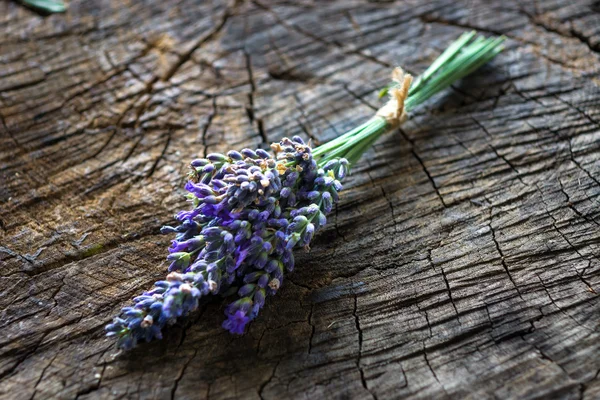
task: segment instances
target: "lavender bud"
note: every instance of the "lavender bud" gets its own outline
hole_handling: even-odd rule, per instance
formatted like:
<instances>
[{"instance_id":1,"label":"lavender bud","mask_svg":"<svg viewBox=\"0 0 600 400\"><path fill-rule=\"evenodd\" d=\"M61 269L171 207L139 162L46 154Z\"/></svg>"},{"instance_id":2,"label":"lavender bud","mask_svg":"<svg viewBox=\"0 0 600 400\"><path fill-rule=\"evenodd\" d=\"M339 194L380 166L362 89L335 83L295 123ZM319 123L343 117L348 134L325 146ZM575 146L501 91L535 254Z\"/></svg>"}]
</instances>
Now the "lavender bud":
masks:
<instances>
[{"instance_id":1,"label":"lavender bud","mask_svg":"<svg viewBox=\"0 0 600 400\"><path fill-rule=\"evenodd\" d=\"M266 252L261 252L258 256L254 263L254 266L259 269L265 268L264 267L268 261L268 253Z\"/></svg>"},{"instance_id":2,"label":"lavender bud","mask_svg":"<svg viewBox=\"0 0 600 400\"><path fill-rule=\"evenodd\" d=\"M306 228L302 237L302 245L304 246L308 246L310 242L311 241L315 231L315 226L311 223L309 223Z\"/></svg>"},{"instance_id":3,"label":"lavender bud","mask_svg":"<svg viewBox=\"0 0 600 400\"><path fill-rule=\"evenodd\" d=\"M127 326L127 327L129 330L133 330L137 328L141 325L142 319L140 318L135 318L131 320L130 321Z\"/></svg>"},{"instance_id":4,"label":"lavender bud","mask_svg":"<svg viewBox=\"0 0 600 400\"><path fill-rule=\"evenodd\" d=\"M312 204L307 207L306 208L305 214L309 217L312 218L318 211L319 213L319 206L316 204Z\"/></svg>"},{"instance_id":5,"label":"lavender bud","mask_svg":"<svg viewBox=\"0 0 600 400\"><path fill-rule=\"evenodd\" d=\"M254 293L254 302L256 306L257 304L259 308L262 308L264 304L265 300L265 294L266 296L265 289L261 288L260 288Z\"/></svg>"},{"instance_id":6,"label":"lavender bud","mask_svg":"<svg viewBox=\"0 0 600 400\"><path fill-rule=\"evenodd\" d=\"M292 139L293 141L301 144L305 144L304 140L299 136L296 135L292 137Z\"/></svg>"},{"instance_id":7,"label":"lavender bud","mask_svg":"<svg viewBox=\"0 0 600 400\"><path fill-rule=\"evenodd\" d=\"M327 162L323 168L324 171L332 170L338 166L339 164L339 160L335 159Z\"/></svg>"},{"instance_id":8,"label":"lavender bud","mask_svg":"<svg viewBox=\"0 0 600 400\"><path fill-rule=\"evenodd\" d=\"M278 254L280 254L284 251L286 243L285 238L285 233L281 231L277 231L275 234L275 249Z\"/></svg>"},{"instance_id":9,"label":"lavender bud","mask_svg":"<svg viewBox=\"0 0 600 400\"><path fill-rule=\"evenodd\" d=\"M285 187L281 190L280 195L283 198L287 198L292 192L290 188L289 187Z\"/></svg>"},{"instance_id":10,"label":"lavender bud","mask_svg":"<svg viewBox=\"0 0 600 400\"><path fill-rule=\"evenodd\" d=\"M256 153L260 158L267 159L271 157L271 155L266 151L262 149L258 149L257 148Z\"/></svg>"},{"instance_id":11,"label":"lavender bud","mask_svg":"<svg viewBox=\"0 0 600 400\"><path fill-rule=\"evenodd\" d=\"M204 166L202 170L203 173L206 173L210 174L210 173L214 172L215 168L214 164L208 164Z\"/></svg>"},{"instance_id":12,"label":"lavender bud","mask_svg":"<svg viewBox=\"0 0 600 400\"><path fill-rule=\"evenodd\" d=\"M196 261L195 263L190 266L189 270L195 272L199 272L204 271L207 269L208 265L205 260L201 260L203 259ZM201 273L200 275L199 273L198 276L202 277Z\"/></svg>"},{"instance_id":13,"label":"lavender bud","mask_svg":"<svg viewBox=\"0 0 600 400\"><path fill-rule=\"evenodd\" d=\"M252 221L256 220L259 216L260 212L257 210L255 209L249 212L251 213L248 214L248 218L251 222Z\"/></svg>"},{"instance_id":14,"label":"lavender bud","mask_svg":"<svg viewBox=\"0 0 600 400\"><path fill-rule=\"evenodd\" d=\"M217 203L217 199L216 197L211 195L212 196L207 196L203 198L204 203L209 204L215 204Z\"/></svg>"},{"instance_id":15,"label":"lavender bud","mask_svg":"<svg viewBox=\"0 0 600 400\"><path fill-rule=\"evenodd\" d=\"M291 249L287 249L284 253L282 257L282 261L285 267L289 272L293 271L295 262L294 258L293 253Z\"/></svg>"},{"instance_id":16,"label":"lavender bud","mask_svg":"<svg viewBox=\"0 0 600 400\"><path fill-rule=\"evenodd\" d=\"M327 187L332 186L330 185L334 184L334 180L332 177L328 176L325 176L321 179L323 179L323 183L322 184ZM316 183L316 180L315 181Z\"/></svg>"},{"instance_id":17,"label":"lavender bud","mask_svg":"<svg viewBox=\"0 0 600 400\"><path fill-rule=\"evenodd\" d=\"M301 238L301 234L299 233L294 233L290 235L289 235L287 239L286 250L291 250L298 242Z\"/></svg>"},{"instance_id":18,"label":"lavender bud","mask_svg":"<svg viewBox=\"0 0 600 400\"><path fill-rule=\"evenodd\" d=\"M212 273L216 272L218 269L218 267L216 263L211 263L207 265L206 269L209 274Z\"/></svg>"},{"instance_id":19,"label":"lavender bud","mask_svg":"<svg viewBox=\"0 0 600 400\"><path fill-rule=\"evenodd\" d=\"M232 234L228 232L224 234L223 241L226 247L226 251L227 253L231 253L233 252L235 247L234 238Z\"/></svg>"},{"instance_id":20,"label":"lavender bud","mask_svg":"<svg viewBox=\"0 0 600 400\"><path fill-rule=\"evenodd\" d=\"M202 167L208 164L209 162L209 160L205 159L196 159L191 162L191 166L196 167Z\"/></svg>"},{"instance_id":21,"label":"lavender bud","mask_svg":"<svg viewBox=\"0 0 600 400\"><path fill-rule=\"evenodd\" d=\"M253 159L254 159L258 158L257 154L253 150L246 148L244 149L242 149L241 154L242 152L243 156Z\"/></svg>"},{"instance_id":22,"label":"lavender bud","mask_svg":"<svg viewBox=\"0 0 600 400\"><path fill-rule=\"evenodd\" d=\"M242 154L236 151L232 150L228 152L227 155L229 157L233 160L239 161L237 160L242 160L243 158Z\"/></svg>"},{"instance_id":23,"label":"lavender bud","mask_svg":"<svg viewBox=\"0 0 600 400\"><path fill-rule=\"evenodd\" d=\"M211 182L215 190L223 189L227 187L227 184L223 181L219 179L212 179ZM221 191L220 193L222 193Z\"/></svg>"},{"instance_id":24,"label":"lavender bud","mask_svg":"<svg viewBox=\"0 0 600 400\"><path fill-rule=\"evenodd\" d=\"M196 184L191 181L188 181L185 185L185 189L189 192L195 195L196 197L201 198L214 194L214 191L208 186L204 184L200 183L201 184Z\"/></svg>"},{"instance_id":25,"label":"lavender bud","mask_svg":"<svg viewBox=\"0 0 600 400\"><path fill-rule=\"evenodd\" d=\"M343 165L341 164L338 171L336 176L338 180L343 180L346 176L348 172L348 169L347 165Z\"/></svg>"},{"instance_id":26,"label":"lavender bud","mask_svg":"<svg viewBox=\"0 0 600 400\"><path fill-rule=\"evenodd\" d=\"M295 223L294 229L292 231L292 225L290 225L289 229L287 230L295 232L300 232L308 223L308 219L303 215L298 215L300 216L296 216L293 220L293 223Z\"/></svg>"},{"instance_id":27,"label":"lavender bud","mask_svg":"<svg viewBox=\"0 0 600 400\"><path fill-rule=\"evenodd\" d=\"M270 278L268 274L264 274L260 276L258 280L257 285L262 288L266 287L269 281L269 277Z\"/></svg>"},{"instance_id":28,"label":"lavender bud","mask_svg":"<svg viewBox=\"0 0 600 400\"><path fill-rule=\"evenodd\" d=\"M268 279L268 275L261 271L255 271L244 276L243 281L246 283L252 283L257 281L263 276L267 276Z\"/></svg>"},{"instance_id":29,"label":"lavender bud","mask_svg":"<svg viewBox=\"0 0 600 400\"><path fill-rule=\"evenodd\" d=\"M210 153L212 154L208 154L206 158L212 162L223 162L227 161L227 159L225 155L218 153Z\"/></svg>"},{"instance_id":30,"label":"lavender bud","mask_svg":"<svg viewBox=\"0 0 600 400\"><path fill-rule=\"evenodd\" d=\"M279 267L280 261L276 260L277 259L273 259L269 261L265 267L265 271L271 273L277 269Z\"/></svg>"},{"instance_id":31,"label":"lavender bud","mask_svg":"<svg viewBox=\"0 0 600 400\"><path fill-rule=\"evenodd\" d=\"M190 254L187 252L175 252L168 255L166 260L172 261L168 269L169 273L170 272L178 270L183 270L189 266L190 260Z\"/></svg>"},{"instance_id":32,"label":"lavender bud","mask_svg":"<svg viewBox=\"0 0 600 400\"><path fill-rule=\"evenodd\" d=\"M221 236L222 230L218 227L208 227L210 228L205 228L202 232L205 238L213 240Z\"/></svg>"},{"instance_id":33,"label":"lavender bud","mask_svg":"<svg viewBox=\"0 0 600 400\"><path fill-rule=\"evenodd\" d=\"M310 191L307 196L308 200L314 201L318 199L321 195L322 194L318 191Z\"/></svg>"},{"instance_id":34,"label":"lavender bud","mask_svg":"<svg viewBox=\"0 0 600 400\"><path fill-rule=\"evenodd\" d=\"M324 213L320 212L319 214L318 221L319 226L321 227L326 225L326 215Z\"/></svg>"},{"instance_id":35,"label":"lavender bud","mask_svg":"<svg viewBox=\"0 0 600 400\"><path fill-rule=\"evenodd\" d=\"M292 191L288 197L287 201L289 206L291 207L295 206L297 202L296 200L296 196Z\"/></svg>"},{"instance_id":36,"label":"lavender bud","mask_svg":"<svg viewBox=\"0 0 600 400\"><path fill-rule=\"evenodd\" d=\"M293 223L289 224L286 231L291 232L296 232L301 230L302 228L295 222L291 222ZM298 210L294 210L291 212L291 216L294 217L300 214Z\"/></svg>"},{"instance_id":37,"label":"lavender bud","mask_svg":"<svg viewBox=\"0 0 600 400\"><path fill-rule=\"evenodd\" d=\"M256 286L255 284L249 284L251 283L247 284L246 284L239 289L238 294L241 297L245 297L252 293L255 290Z\"/></svg>"},{"instance_id":38,"label":"lavender bud","mask_svg":"<svg viewBox=\"0 0 600 400\"><path fill-rule=\"evenodd\" d=\"M131 317L139 317L143 315L143 311L142 311L138 309L134 309L127 307L122 309L124 310L123 314L126 316Z\"/></svg>"},{"instance_id":39,"label":"lavender bud","mask_svg":"<svg viewBox=\"0 0 600 400\"><path fill-rule=\"evenodd\" d=\"M286 187L290 187L294 185L299 176L298 172L294 172L296 171L289 173L289 174L285 179L285 185Z\"/></svg>"},{"instance_id":40,"label":"lavender bud","mask_svg":"<svg viewBox=\"0 0 600 400\"><path fill-rule=\"evenodd\" d=\"M270 215L269 211L265 211L267 210L260 212L258 215L257 220L263 222L267 221Z\"/></svg>"},{"instance_id":41,"label":"lavender bud","mask_svg":"<svg viewBox=\"0 0 600 400\"><path fill-rule=\"evenodd\" d=\"M333 206L332 197L330 193L328 192L324 192L322 196L322 201L323 211L327 214L331 212Z\"/></svg>"}]
</instances>

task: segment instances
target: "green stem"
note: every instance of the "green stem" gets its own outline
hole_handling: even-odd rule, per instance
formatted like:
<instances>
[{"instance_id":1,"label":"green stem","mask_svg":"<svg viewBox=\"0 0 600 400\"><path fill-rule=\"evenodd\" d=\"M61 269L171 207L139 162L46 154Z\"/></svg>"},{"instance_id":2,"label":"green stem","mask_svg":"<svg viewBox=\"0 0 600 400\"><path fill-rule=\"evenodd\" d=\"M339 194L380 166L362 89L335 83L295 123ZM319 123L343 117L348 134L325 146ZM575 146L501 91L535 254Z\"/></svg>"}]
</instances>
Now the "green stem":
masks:
<instances>
[{"instance_id":1,"label":"green stem","mask_svg":"<svg viewBox=\"0 0 600 400\"><path fill-rule=\"evenodd\" d=\"M64 2L60 0L21 0L21 3L33 9L47 13L60 13L65 12L67 8Z\"/></svg>"},{"instance_id":2,"label":"green stem","mask_svg":"<svg viewBox=\"0 0 600 400\"><path fill-rule=\"evenodd\" d=\"M492 38L475 37L475 32L470 32L462 35L446 49L412 85L405 103L405 109L408 113L430 98L476 70L496 56L503 48L502 43L505 39L504 37ZM391 128L383 117L376 116L359 126L329 142L317 147L313 151L313 155L321 166L333 159L342 157L348 159L351 165L357 162L364 152L368 150L378 138Z\"/></svg>"}]
</instances>

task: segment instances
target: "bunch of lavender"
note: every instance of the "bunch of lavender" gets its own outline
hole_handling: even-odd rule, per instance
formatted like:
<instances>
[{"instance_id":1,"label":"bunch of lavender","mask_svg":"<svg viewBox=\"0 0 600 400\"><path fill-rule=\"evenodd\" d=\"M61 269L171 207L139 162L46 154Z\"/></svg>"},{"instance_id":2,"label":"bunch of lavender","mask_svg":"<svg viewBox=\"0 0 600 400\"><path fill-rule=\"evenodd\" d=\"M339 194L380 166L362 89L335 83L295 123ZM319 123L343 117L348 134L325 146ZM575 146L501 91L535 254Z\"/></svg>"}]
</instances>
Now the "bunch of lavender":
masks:
<instances>
[{"instance_id":1,"label":"bunch of lavender","mask_svg":"<svg viewBox=\"0 0 600 400\"><path fill-rule=\"evenodd\" d=\"M163 328L196 309L202 296L218 294L228 297L237 296L225 309L226 318L222 326L233 334L242 334L247 324L257 316L268 295L274 295L282 285L284 274L294 269L293 248L302 247L307 249L316 231L325 224L342 188L340 181L347 175L350 167L381 135L402 123L408 111L493 58L501 49L502 39L473 39L474 33L464 35L451 45L411 87L412 77L398 68L393 73L394 84L389 89L392 98L375 116L364 124L332 141L313 149L299 137L287 138L271 145L272 154L262 149L254 150L231 151L226 154L210 154L205 158L192 161L190 178L185 187L192 206L191 210L179 212L176 217L180 223L178 227L163 226L162 233L175 233L167 259L171 262L166 280L156 282L153 289L135 298L132 306L123 308L121 314L106 327L107 335L117 337L119 346L126 349L135 346L139 340L161 339Z\"/></svg>"},{"instance_id":2,"label":"bunch of lavender","mask_svg":"<svg viewBox=\"0 0 600 400\"><path fill-rule=\"evenodd\" d=\"M199 299L209 294L237 294L237 299L226 308L227 319L222 325L232 333L241 334L249 321L255 318L264 304L266 296L275 294L282 284L284 273L294 269L293 247L308 247L315 231L324 225L342 187L340 183L347 171L348 163L345 159L331 160L321 167L313 157L310 147L298 136L272 145L276 158L264 150L247 149L220 154L209 154L206 159L193 160L190 180L185 184L193 209L177 213L177 219L182 223L177 227L162 227L163 233L176 233L167 257L171 262L166 280L157 282L153 289L134 299L135 306L123 308L123 315L106 327L110 335L119 336L119 344L126 349L132 346L140 339L160 338L163 327L197 308Z\"/></svg>"}]
</instances>

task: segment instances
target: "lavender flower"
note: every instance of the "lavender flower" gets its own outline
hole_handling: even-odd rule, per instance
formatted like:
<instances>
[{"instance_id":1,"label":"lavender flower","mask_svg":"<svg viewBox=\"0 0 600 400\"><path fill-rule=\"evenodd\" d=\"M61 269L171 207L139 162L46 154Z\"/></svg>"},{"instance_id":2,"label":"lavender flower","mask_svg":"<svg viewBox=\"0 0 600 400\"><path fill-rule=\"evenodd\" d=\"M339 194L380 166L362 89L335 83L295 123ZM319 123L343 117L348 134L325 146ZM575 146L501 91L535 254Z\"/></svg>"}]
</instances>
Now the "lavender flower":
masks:
<instances>
[{"instance_id":1,"label":"lavender flower","mask_svg":"<svg viewBox=\"0 0 600 400\"><path fill-rule=\"evenodd\" d=\"M245 329L246 324L250 321L250 318L246 316L245 312L241 310L237 310L234 314L227 314L227 320L223 322L223 327L228 330L232 333L239 334L243 334Z\"/></svg>"},{"instance_id":2,"label":"lavender flower","mask_svg":"<svg viewBox=\"0 0 600 400\"><path fill-rule=\"evenodd\" d=\"M120 348L132 348L140 340L160 339L162 328L197 309L200 298L211 294L234 294L238 297L226 307L223 327L234 334L242 334L250 321L256 318L269 295L274 295L281 287L285 273L294 270L293 248L308 247L316 231L326 224L326 215L331 211L341 189L340 179L347 173L348 164L345 159L330 160L321 168L312 156L311 147L297 136L272 145L275 157L261 149L255 150L245 149L240 152L231 151L227 154L209 154L206 158L193 161L189 180L185 186L192 209L177 214L180 225L176 227L163 227L161 232L177 234L169 249L169 273L164 281L156 282L153 289L134 299L134 305L123 309L120 316L106 327L108 336L117 336Z\"/></svg>"}]
</instances>

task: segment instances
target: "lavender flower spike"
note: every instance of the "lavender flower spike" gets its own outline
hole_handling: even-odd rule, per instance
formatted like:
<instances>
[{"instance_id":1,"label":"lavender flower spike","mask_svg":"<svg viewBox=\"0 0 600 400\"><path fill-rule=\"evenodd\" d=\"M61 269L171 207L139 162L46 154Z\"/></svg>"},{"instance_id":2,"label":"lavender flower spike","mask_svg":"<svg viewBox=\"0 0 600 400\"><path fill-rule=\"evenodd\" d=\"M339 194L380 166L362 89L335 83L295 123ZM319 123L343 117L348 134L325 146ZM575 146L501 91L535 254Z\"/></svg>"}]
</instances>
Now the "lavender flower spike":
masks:
<instances>
[{"instance_id":1,"label":"lavender flower spike","mask_svg":"<svg viewBox=\"0 0 600 400\"><path fill-rule=\"evenodd\" d=\"M134 346L141 340L161 339L162 328L196 309L200 298L212 294L235 293L238 298L227 307L223 327L233 334L242 334L250 321L256 318L268 295L274 295L282 285L284 274L294 268L293 247L308 247L315 232L326 223L326 216L331 210L342 184L337 180L345 175L348 163L343 159L330 160L321 169L313 157L311 149L299 136L272 144L275 156L263 150L243 149L240 153L210 154L207 158L193 161L189 182L185 185L192 207L190 211L178 213L179 227L163 227L164 233L176 233L167 258L171 262L166 280L157 282L153 289L135 298L132 306L124 308L119 316L106 327L108 336L116 336L120 347L127 349Z\"/></svg>"}]
</instances>

